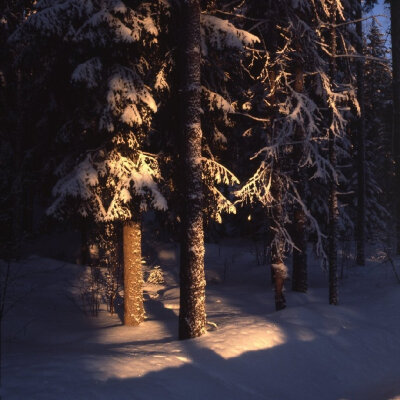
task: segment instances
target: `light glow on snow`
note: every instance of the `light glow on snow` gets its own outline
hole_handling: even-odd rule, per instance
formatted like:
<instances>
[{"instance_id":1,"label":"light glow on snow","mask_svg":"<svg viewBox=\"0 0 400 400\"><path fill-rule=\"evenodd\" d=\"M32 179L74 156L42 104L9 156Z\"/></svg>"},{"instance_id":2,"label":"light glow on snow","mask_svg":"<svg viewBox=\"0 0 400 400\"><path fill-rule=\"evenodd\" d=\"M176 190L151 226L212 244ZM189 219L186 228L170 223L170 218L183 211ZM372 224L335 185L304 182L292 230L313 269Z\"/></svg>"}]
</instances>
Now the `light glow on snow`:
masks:
<instances>
[{"instance_id":1,"label":"light glow on snow","mask_svg":"<svg viewBox=\"0 0 400 400\"><path fill-rule=\"evenodd\" d=\"M164 283L144 283L147 318L145 322L134 329L122 326L118 315L111 316L102 304L98 318L83 314L81 307L82 275L84 267L54 260L36 257L16 265L19 273L18 295L27 290L26 301L20 302L7 317L4 326L5 347L3 377L3 396L9 400L30 399L86 399L135 398L148 400L160 398L186 400L191 389L197 398L218 399L325 399L328 392L331 399L384 399L399 400L400 317L398 311L400 294L391 266L369 257L368 267L348 269L342 287L340 308L327 305L326 277L316 261L311 257L310 268L311 286L308 295L286 292L291 305L282 312L275 313L266 268L255 265L253 248L242 239L238 241L206 245L206 269L218 277L207 285L208 334L196 339L181 341L177 340L177 314L179 306L179 293L177 267L179 247L172 243L155 245L155 254L165 254L156 261L163 271ZM57 237L55 241L64 245L68 242ZM53 246L46 238L46 248Z\"/></svg>"},{"instance_id":2,"label":"light glow on snow","mask_svg":"<svg viewBox=\"0 0 400 400\"><path fill-rule=\"evenodd\" d=\"M208 337L197 339L201 342L204 342L205 346L217 354L224 359L229 359L243 355L245 353L252 351L272 349L273 348L285 344L286 340L286 335L278 326L264 322L254 321L252 324L249 320L245 327L241 323L235 327L231 325L220 331L215 331ZM229 332L229 342L226 341L226 332Z\"/></svg>"}]
</instances>

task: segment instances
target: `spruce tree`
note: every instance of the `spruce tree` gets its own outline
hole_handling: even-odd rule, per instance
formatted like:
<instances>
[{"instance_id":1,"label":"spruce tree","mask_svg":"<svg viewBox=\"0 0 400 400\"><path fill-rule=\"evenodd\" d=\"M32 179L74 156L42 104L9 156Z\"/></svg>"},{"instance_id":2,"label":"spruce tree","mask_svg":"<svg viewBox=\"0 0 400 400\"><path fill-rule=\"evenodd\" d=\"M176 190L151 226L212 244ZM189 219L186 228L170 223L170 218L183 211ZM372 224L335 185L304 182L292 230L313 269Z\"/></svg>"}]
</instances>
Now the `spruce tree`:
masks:
<instances>
[{"instance_id":1,"label":"spruce tree","mask_svg":"<svg viewBox=\"0 0 400 400\"><path fill-rule=\"evenodd\" d=\"M386 46L385 36L380 30L376 22L373 19L365 40L365 89L366 151L365 169L366 177L366 232L368 240L375 241L380 240L391 241L388 228L392 222L389 212L394 197L393 186L392 129L392 75L388 56L389 52Z\"/></svg>"},{"instance_id":2,"label":"spruce tree","mask_svg":"<svg viewBox=\"0 0 400 400\"><path fill-rule=\"evenodd\" d=\"M324 210L328 209L324 193L321 189L329 179L336 179L336 171L330 162L326 149L328 143L327 126L329 126L326 110L328 104L333 104L337 112L336 117L342 119L341 114L336 108L337 102L347 99L347 95L337 95L331 91L331 80L328 75L325 49L320 44L320 37L325 35L321 30L321 25L314 22L323 18L325 8L305 2L299 2L293 6L291 2L281 2L255 6L250 16L265 15L265 23L261 29L266 48L264 52L266 62L262 64L262 52L256 53L259 60L252 63L259 68L252 71L257 83L252 85L257 89L251 100L253 113L264 111L257 115L259 122L263 121L263 126L259 124L258 133L264 140L264 146L253 156L262 159L258 169L238 193L242 201L258 201L265 206L271 216L271 259L274 269L278 270L280 275L278 282L275 278L276 308L281 309L281 278L286 275L286 268L283 261L292 250L294 254L293 289L301 291L307 290L306 241L307 229L315 234L317 251L322 257L326 257L323 241L324 224L317 220L313 202L320 201ZM279 30L275 32L272 28L279 19ZM263 97L255 93L263 93ZM306 78L303 68L307 71Z\"/></svg>"},{"instance_id":3,"label":"spruce tree","mask_svg":"<svg viewBox=\"0 0 400 400\"><path fill-rule=\"evenodd\" d=\"M21 38L43 39L52 50L58 45L64 49L65 66L58 66L58 83L63 82L64 86L55 89L70 101L65 103L64 119L58 133L58 140L63 143L64 153L57 171L59 178L53 190L55 200L47 212L60 218L75 214L99 223L117 221L123 222L125 283L125 324L130 325L140 324L144 317L142 294L140 230L140 213L150 205L159 209L166 209L166 203L156 184L161 178L156 155L149 153L145 148L151 125L152 117L158 108L152 92L156 79L156 72L148 68L152 62L157 67L157 42L159 18L165 11L164 2L140 3L131 7L121 2L107 1L84 2L71 0L50 3L43 1L37 5L38 11L29 18L16 36Z\"/></svg>"},{"instance_id":4,"label":"spruce tree","mask_svg":"<svg viewBox=\"0 0 400 400\"><path fill-rule=\"evenodd\" d=\"M361 56L357 62L357 94L359 106L359 115L357 123L357 216L355 233L356 235L356 263L359 265L365 265L365 218L366 209L365 156L365 110L364 93L365 89L364 76L364 58ZM357 21L356 25L357 35L357 50L360 56L364 55L363 46L363 41L362 2L359 0L356 6L356 11L355 16Z\"/></svg>"}]
</instances>

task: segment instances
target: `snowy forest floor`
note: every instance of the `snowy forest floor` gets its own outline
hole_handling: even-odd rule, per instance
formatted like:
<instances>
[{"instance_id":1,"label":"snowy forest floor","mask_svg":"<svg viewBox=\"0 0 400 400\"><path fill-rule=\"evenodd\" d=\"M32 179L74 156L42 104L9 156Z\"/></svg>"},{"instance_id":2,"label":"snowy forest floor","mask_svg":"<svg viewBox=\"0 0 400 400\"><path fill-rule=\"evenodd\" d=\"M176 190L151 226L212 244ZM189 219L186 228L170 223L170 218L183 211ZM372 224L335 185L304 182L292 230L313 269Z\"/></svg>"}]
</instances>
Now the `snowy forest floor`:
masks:
<instances>
[{"instance_id":1,"label":"snowy forest floor","mask_svg":"<svg viewBox=\"0 0 400 400\"><path fill-rule=\"evenodd\" d=\"M327 276L316 261L311 262L309 274L309 294L291 293L289 280L286 293L288 308L275 313L269 272L266 267L256 265L253 244L241 240L207 245L206 259L207 279L207 311L210 329L205 336L194 340L177 341L177 319L179 299L177 246L173 244L158 245L146 269L158 264L164 272L165 284L145 284L146 321L137 328L123 327L119 315L110 315L102 303L98 318L85 314L81 305L82 277L85 267L32 255L23 262L12 265L8 301L15 306L4 316L2 336L2 400L23 399L120 399L168 399L238 399L305 400L374 399L378 400L400 398L400 286L396 281L391 265L382 261L379 255L370 256L366 268L348 266L340 283L340 306L328 306ZM396 266L400 266L400 259L395 259Z\"/></svg>"}]
</instances>

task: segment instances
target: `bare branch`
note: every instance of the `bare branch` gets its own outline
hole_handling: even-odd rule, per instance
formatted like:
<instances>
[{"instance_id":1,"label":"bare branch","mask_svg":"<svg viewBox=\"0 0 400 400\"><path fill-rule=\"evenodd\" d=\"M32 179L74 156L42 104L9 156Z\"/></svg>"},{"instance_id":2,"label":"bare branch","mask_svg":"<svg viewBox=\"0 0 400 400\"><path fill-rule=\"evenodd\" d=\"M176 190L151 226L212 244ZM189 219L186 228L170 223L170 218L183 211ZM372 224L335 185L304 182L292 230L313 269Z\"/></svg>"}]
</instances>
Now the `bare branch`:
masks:
<instances>
[{"instance_id":1,"label":"bare branch","mask_svg":"<svg viewBox=\"0 0 400 400\"><path fill-rule=\"evenodd\" d=\"M271 120L267 118L262 118L256 117L246 113L236 112L235 112L231 114L240 115L241 115L249 118L256 121L261 122L270 122Z\"/></svg>"},{"instance_id":2,"label":"bare branch","mask_svg":"<svg viewBox=\"0 0 400 400\"><path fill-rule=\"evenodd\" d=\"M246 15L238 14L234 13L220 10L216 10L212 13L215 14L217 13L227 15L236 18L240 18L245 19L251 21L259 22L263 22L265 20L253 18L245 16Z\"/></svg>"}]
</instances>

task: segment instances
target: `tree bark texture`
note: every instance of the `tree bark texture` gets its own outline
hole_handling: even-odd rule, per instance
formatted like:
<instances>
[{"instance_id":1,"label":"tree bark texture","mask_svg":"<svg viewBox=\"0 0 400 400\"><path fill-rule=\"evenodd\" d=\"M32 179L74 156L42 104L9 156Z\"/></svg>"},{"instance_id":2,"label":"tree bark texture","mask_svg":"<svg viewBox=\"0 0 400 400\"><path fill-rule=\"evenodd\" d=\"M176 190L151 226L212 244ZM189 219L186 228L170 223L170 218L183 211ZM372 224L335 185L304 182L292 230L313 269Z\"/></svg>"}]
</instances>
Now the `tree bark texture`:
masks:
<instances>
[{"instance_id":1,"label":"tree bark texture","mask_svg":"<svg viewBox=\"0 0 400 400\"><path fill-rule=\"evenodd\" d=\"M360 115L357 122L357 207L356 234L356 263L361 266L365 265L365 209L366 205L365 200L365 188L366 186L365 175L365 111L364 88L364 58L359 58L357 65L357 95L360 108ZM357 9L356 18L358 21L356 27L358 39L357 52L362 55L363 53L363 45L362 8L361 0L356 3Z\"/></svg>"},{"instance_id":2,"label":"tree bark texture","mask_svg":"<svg viewBox=\"0 0 400 400\"><path fill-rule=\"evenodd\" d=\"M139 216L129 221L125 221L123 225L123 250L124 272L124 324L128 326L138 326L144 319L143 290L142 288L143 284L141 245L141 222Z\"/></svg>"},{"instance_id":3,"label":"tree bark texture","mask_svg":"<svg viewBox=\"0 0 400 400\"><path fill-rule=\"evenodd\" d=\"M391 30L392 52L393 80L393 155L395 163L395 177L393 193L398 193L400 186L400 23L400 4L399 0L391 0L390 4L391 8ZM400 254L400 196L394 196L394 205L396 216L396 237L397 235L396 248L397 254Z\"/></svg>"},{"instance_id":4,"label":"tree bark texture","mask_svg":"<svg viewBox=\"0 0 400 400\"><path fill-rule=\"evenodd\" d=\"M275 294L275 307L276 311L283 310L286 306L286 300L283 293L284 289L284 282L287 277L286 267L284 263L284 239L278 229L274 229L274 243L271 247L271 264ZM272 194L275 200L275 203L273 207L273 224L277 226L283 224L282 192L281 182L278 175L276 174L276 170L275 175L272 179L272 184L271 188Z\"/></svg>"},{"instance_id":5,"label":"tree bark texture","mask_svg":"<svg viewBox=\"0 0 400 400\"><path fill-rule=\"evenodd\" d=\"M331 178L329 192L329 216L328 239L328 254L329 276L329 303L334 305L338 304L338 288L337 265L337 222L338 214L337 191L337 184L334 177ZM335 82L336 76L336 62L335 57L337 50L337 33L335 28L337 12L337 7L336 0L333 0L331 4L331 21L330 36L331 46L330 50L332 55L329 62L330 76L332 84ZM333 169L336 169L337 157L335 143L335 134L330 127L329 130L329 160ZM331 111L331 122L330 126L333 126L334 112Z\"/></svg>"},{"instance_id":6,"label":"tree bark texture","mask_svg":"<svg viewBox=\"0 0 400 400\"><path fill-rule=\"evenodd\" d=\"M292 290L303 293L307 292L307 250L306 227L306 216L303 209L300 205L296 205L294 211L293 232L292 234L294 243L298 247L293 249L293 263L292 286ZM297 190L301 199L305 199L305 184L306 178L300 164L303 152L305 136L304 130L301 126L297 126L295 134L295 141L300 143L294 146L294 157L295 167L294 178L297 183ZM296 66L294 88L296 92L301 93L304 91L304 73L302 65L300 64Z\"/></svg>"},{"instance_id":7,"label":"tree bark texture","mask_svg":"<svg viewBox=\"0 0 400 400\"><path fill-rule=\"evenodd\" d=\"M284 291L284 282L287 277L287 270L284 263L285 259L284 238L279 228L284 226L283 216L282 193L283 188L280 176L280 167L279 158L275 161L273 171L271 171L272 175L271 188L271 193L274 200L271 209L271 223L270 232L272 237L271 244L271 264L272 280L274 285L275 295L275 305L276 311L283 310L286 306L286 300L283 293ZM276 75L274 70L270 72L271 92L276 93L275 89ZM274 94L270 100L274 107L277 108L276 95ZM278 110L276 109L276 115L278 115ZM274 131L272 134L275 135Z\"/></svg>"},{"instance_id":8,"label":"tree bark texture","mask_svg":"<svg viewBox=\"0 0 400 400\"><path fill-rule=\"evenodd\" d=\"M182 162L183 198L182 233L180 265L180 302L179 325L179 339L186 339L201 336L205 331L206 320L205 301L204 244L203 217L203 195L201 150L202 146L202 135L200 119L201 105L200 66L201 59L200 48L200 0L186 0L181 3L182 11L182 39L181 56L182 86L181 90L182 118Z\"/></svg>"}]
</instances>

